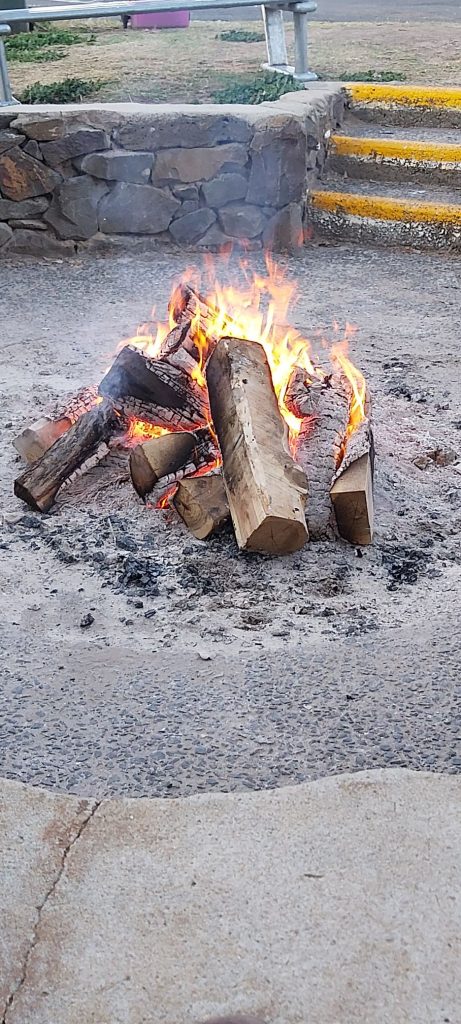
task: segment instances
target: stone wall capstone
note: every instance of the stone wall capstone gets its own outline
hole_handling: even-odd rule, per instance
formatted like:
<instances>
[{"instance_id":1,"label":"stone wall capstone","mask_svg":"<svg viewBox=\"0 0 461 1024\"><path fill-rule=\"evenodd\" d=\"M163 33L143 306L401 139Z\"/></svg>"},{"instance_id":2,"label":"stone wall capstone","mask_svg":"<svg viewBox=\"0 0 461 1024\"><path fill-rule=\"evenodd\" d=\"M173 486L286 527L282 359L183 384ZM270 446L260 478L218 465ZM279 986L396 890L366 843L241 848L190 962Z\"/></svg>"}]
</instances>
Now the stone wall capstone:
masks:
<instances>
[{"instance_id":1,"label":"stone wall capstone","mask_svg":"<svg viewBox=\"0 0 461 1024\"><path fill-rule=\"evenodd\" d=\"M320 174L324 162L326 133L340 124L344 113L344 96L340 87L317 87L286 95L280 101L254 106L190 106L123 104L2 108L0 112L0 252L56 255L111 248L148 248L159 242L214 251L230 244L294 252L302 245L305 191Z\"/></svg>"}]
</instances>

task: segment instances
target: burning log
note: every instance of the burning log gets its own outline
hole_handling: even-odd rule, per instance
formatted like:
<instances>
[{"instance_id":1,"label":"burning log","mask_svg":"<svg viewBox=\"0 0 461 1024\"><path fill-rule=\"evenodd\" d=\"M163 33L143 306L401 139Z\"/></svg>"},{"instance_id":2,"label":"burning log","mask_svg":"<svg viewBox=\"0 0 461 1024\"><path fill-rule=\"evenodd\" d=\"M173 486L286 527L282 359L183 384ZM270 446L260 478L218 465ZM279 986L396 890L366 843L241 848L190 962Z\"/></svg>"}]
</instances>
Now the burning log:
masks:
<instances>
[{"instance_id":1,"label":"burning log","mask_svg":"<svg viewBox=\"0 0 461 1024\"><path fill-rule=\"evenodd\" d=\"M325 539L336 535L335 516L330 491L340 459L348 425L351 394L351 388L345 375L340 372L327 376L322 380L312 382L305 372L297 368L289 383L285 397L285 401L290 411L303 421L296 442L296 458L307 477L309 494L307 518L310 536L314 539Z\"/></svg>"},{"instance_id":2,"label":"burning log","mask_svg":"<svg viewBox=\"0 0 461 1024\"><path fill-rule=\"evenodd\" d=\"M109 397L117 409L127 416L132 416L171 430L192 428L204 425L209 420L205 393L188 374L164 361L149 358L134 346L128 345L122 348L99 386L100 395Z\"/></svg>"},{"instance_id":3,"label":"burning log","mask_svg":"<svg viewBox=\"0 0 461 1024\"><path fill-rule=\"evenodd\" d=\"M107 402L101 402L85 413L45 452L43 456L15 480L14 493L32 508L39 511L48 511L52 505L58 491L64 482L84 463L98 452L102 458L108 451L107 443L114 433L119 432L124 425L114 411L112 405Z\"/></svg>"},{"instance_id":4,"label":"burning log","mask_svg":"<svg viewBox=\"0 0 461 1024\"><path fill-rule=\"evenodd\" d=\"M130 456L130 472L133 485L138 494L143 498L152 491L159 481L167 486L185 477L208 469L219 462L219 451L211 430L207 427L195 432L173 432L144 442L135 447Z\"/></svg>"},{"instance_id":5,"label":"burning log","mask_svg":"<svg viewBox=\"0 0 461 1024\"><path fill-rule=\"evenodd\" d=\"M164 477L174 474L186 464L196 444L196 435L192 432L173 432L144 442L133 449L130 456L130 474L133 485L138 494L143 498L152 491L155 485Z\"/></svg>"},{"instance_id":6,"label":"burning log","mask_svg":"<svg viewBox=\"0 0 461 1024\"><path fill-rule=\"evenodd\" d=\"M367 545L372 543L374 510L373 505L373 484L374 450L373 436L369 418L366 418L348 440L345 454L338 470L330 493L334 508L339 533L345 540L358 545ZM369 401L365 407L369 414Z\"/></svg>"},{"instance_id":7,"label":"burning log","mask_svg":"<svg viewBox=\"0 0 461 1024\"><path fill-rule=\"evenodd\" d=\"M71 420L66 417L54 420L48 417L42 417L23 430L13 441L13 445L26 462L32 463L38 460L54 443L60 437L71 427Z\"/></svg>"},{"instance_id":8,"label":"burning log","mask_svg":"<svg viewBox=\"0 0 461 1024\"><path fill-rule=\"evenodd\" d=\"M304 509L307 484L304 474L292 459L288 444L287 430L280 413L265 352L260 344L226 337L219 342L207 366L207 379L213 420L219 441L223 460L223 475L237 541L240 548L277 554L293 552L304 546L308 538Z\"/></svg>"},{"instance_id":9,"label":"burning log","mask_svg":"<svg viewBox=\"0 0 461 1024\"><path fill-rule=\"evenodd\" d=\"M221 475L216 474L207 476L194 477L181 481L172 500L172 504L185 524L196 538L202 540L207 538L218 530L229 518L229 506L223 481Z\"/></svg>"}]
</instances>

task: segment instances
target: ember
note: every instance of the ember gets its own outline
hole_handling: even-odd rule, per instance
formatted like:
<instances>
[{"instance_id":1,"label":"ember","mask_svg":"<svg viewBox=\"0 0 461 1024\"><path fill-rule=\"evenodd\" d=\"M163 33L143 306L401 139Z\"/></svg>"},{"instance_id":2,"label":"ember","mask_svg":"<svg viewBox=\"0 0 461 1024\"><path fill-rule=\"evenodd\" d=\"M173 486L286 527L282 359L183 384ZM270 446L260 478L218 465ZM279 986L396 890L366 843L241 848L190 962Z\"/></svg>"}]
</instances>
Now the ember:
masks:
<instances>
[{"instance_id":1,"label":"ember","mask_svg":"<svg viewBox=\"0 0 461 1024\"><path fill-rule=\"evenodd\" d=\"M297 288L267 256L267 275L254 275L243 261L244 288L219 285L208 263L208 285L189 270L171 294L167 322L144 324L133 338L120 344L113 362L98 387L87 387L72 400L56 420L41 420L24 431L14 444L30 465L15 482L15 493L32 507L44 511L51 507L60 488L70 477L105 457L113 445L126 449L133 486L146 502L154 491L159 508L170 501L196 535L204 538L218 528L230 513L240 548L283 554L301 548L307 540L340 535L354 543L370 543L372 535L372 441L369 398L363 376L347 355L351 327L347 326L343 338L327 347L327 366L322 363L308 339L288 323L288 312ZM178 488L179 481L200 477L200 485Z\"/></svg>"}]
</instances>

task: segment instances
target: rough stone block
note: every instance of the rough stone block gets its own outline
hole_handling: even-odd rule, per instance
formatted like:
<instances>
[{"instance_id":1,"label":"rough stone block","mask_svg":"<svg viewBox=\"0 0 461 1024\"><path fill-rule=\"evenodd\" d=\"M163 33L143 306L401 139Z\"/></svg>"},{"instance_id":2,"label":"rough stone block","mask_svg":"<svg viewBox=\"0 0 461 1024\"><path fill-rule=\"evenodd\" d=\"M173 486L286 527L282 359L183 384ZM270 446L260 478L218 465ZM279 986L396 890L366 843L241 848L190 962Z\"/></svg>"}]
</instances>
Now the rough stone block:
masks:
<instances>
[{"instance_id":1,"label":"rough stone block","mask_svg":"<svg viewBox=\"0 0 461 1024\"><path fill-rule=\"evenodd\" d=\"M175 220L197 210L198 210L198 200L187 200L182 203L180 208L177 212L174 217Z\"/></svg>"},{"instance_id":2,"label":"rough stone block","mask_svg":"<svg viewBox=\"0 0 461 1024\"><path fill-rule=\"evenodd\" d=\"M10 246L10 251L20 253L35 255L54 255L58 256L67 255L73 255L76 250L75 244L71 241L58 240L51 232L43 232L34 230L20 229L14 231Z\"/></svg>"},{"instance_id":3,"label":"rough stone block","mask_svg":"<svg viewBox=\"0 0 461 1024\"><path fill-rule=\"evenodd\" d=\"M59 139L48 142L43 142L41 147L43 156L46 163L51 166L55 166L82 155L109 148L110 140L107 134L100 129L80 127Z\"/></svg>"},{"instance_id":4,"label":"rough stone block","mask_svg":"<svg viewBox=\"0 0 461 1024\"><path fill-rule=\"evenodd\" d=\"M280 114L259 126L251 144L252 159L247 200L260 205L270 205L278 208L301 200L304 189L306 150L306 132L299 118Z\"/></svg>"},{"instance_id":5,"label":"rough stone block","mask_svg":"<svg viewBox=\"0 0 461 1024\"><path fill-rule=\"evenodd\" d=\"M301 204L292 203L275 214L267 224L263 234L263 242L264 248L277 252L286 252L293 255L299 255L303 246L303 231L302 208Z\"/></svg>"},{"instance_id":6,"label":"rough stone block","mask_svg":"<svg viewBox=\"0 0 461 1024\"><path fill-rule=\"evenodd\" d=\"M49 205L49 200L43 196L30 199L19 202L15 202L10 200L0 199L0 221L7 220L14 220L31 217L34 218L45 212Z\"/></svg>"},{"instance_id":7,"label":"rough stone block","mask_svg":"<svg viewBox=\"0 0 461 1024\"><path fill-rule=\"evenodd\" d=\"M41 141L46 141L62 137L70 129L63 115L56 117L43 114L39 116L25 113L16 117L13 123L12 127L20 131L30 139Z\"/></svg>"},{"instance_id":8,"label":"rough stone block","mask_svg":"<svg viewBox=\"0 0 461 1024\"><path fill-rule=\"evenodd\" d=\"M216 215L213 211L204 208L193 212L189 213L173 222L170 227L170 232L172 236L178 243L186 244L193 244L198 241L216 220Z\"/></svg>"},{"instance_id":9,"label":"rough stone block","mask_svg":"<svg viewBox=\"0 0 461 1024\"><path fill-rule=\"evenodd\" d=\"M47 231L47 225L42 221L30 219L18 219L20 220L11 221L11 226L16 229L23 229L32 230Z\"/></svg>"},{"instance_id":10,"label":"rough stone block","mask_svg":"<svg viewBox=\"0 0 461 1024\"><path fill-rule=\"evenodd\" d=\"M20 146L25 140L25 136L7 129L0 129L0 154L16 146Z\"/></svg>"},{"instance_id":11,"label":"rough stone block","mask_svg":"<svg viewBox=\"0 0 461 1024\"><path fill-rule=\"evenodd\" d=\"M4 223L0 223L0 249L4 247L7 243L12 241L13 233L11 227Z\"/></svg>"},{"instance_id":12,"label":"rough stone block","mask_svg":"<svg viewBox=\"0 0 461 1024\"><path fill-rule=\"evenodd\" d=\"M253 238L261 234L267 222L267 220L259 206L248 204L235 203L226 207L219 212L219 217L220 223L226 235L236 238Z\"/></svg>"},{"instance_id":13,"label":"rough stone block","mask_svg":"<svg viewBox=\"0 0 461 1024\"><path fill-rule=\"evenodd\" d=\"M0 188L6 198L19 201L52 192L61 181L60 175L25 153L17 146L0 155Z\"/></svg>"},{"instance_id":14,"label":"rough stone block","mask_svg":"<svg viewBox=\"0 0 461 1024\"><path fill-rule=\"evenodd\" d=\"M214 179L206 183L202 187L202 194L207 205L215 208L219 208L229 203L246 197L248 186L248 181L242 174L234 173L230 173L221 175Z\"/></svg>"},{"instance_id":15,"label":"rough stone block","mask_svg":"<svg viewBox=\"0 0 461 1024\"><path fill-rule=\"evenodd\" d=\"M240 143L219 145L212 149L208 148L188 149L173 149L161 151L157 157L152 176L154 181L173 180L185 183L201 181L208 181L227 168L231 170L244 166L248 159L248 148Z\"/></svg>"},{"instance_id":16,"label":"rough stone block","mask_svg":"<svg viewBox=\"0 0 461 1024\"><path fill-rule=\"evenodd\" d=\"M76 160L75 164L79 170L108 181L118 181L143 184L148 183L153 164L154 158L152 153L117 151L109 151L105 153L92 153Z\"/></svg>"},{"instance_id":17,"label":"rough stone block","mask_svg":"<svg viewBox=\"0 0 461 1024\"><path fill-rule=\"evenodd\" d=\"M43 158L39 143L33 140L29 140L23 148L25 152L35 159L43 161Z\"/></svg>"},{"instance_id":18,"label":"rough stone block","mask_svg":"<svg viewBox=\"0 0 461 1024\"><path fill-rule=\"evenodd\" d=\"M86 239L98 231L98 218L97 213L98 203L107 190L107 184L100 182L96 182L88 176L80 176L69 179L61 184L54 194L51 204L44 218L47 223L51 224L61 239Z\"/></svg>"},{"instance_id":19,"label":"rough stone block","mask_svg":"<svg viewBox=\"0 0 461 1024\"><path fill-rule=\"evenodd\" d=\"M206 249L213 252L219 252L232 247L236 241L234 238L229 238L222 230L217 222L212 225L201 239L197 243L197 248L202 249Z\"/></svg>"},{"instance_id":20,"label":"rough stone block","mask_svg":"<svg viewBox=\"0 0 461 1024\"><path fill-rule=\"evenodd\" d=\"M190 185L180 185L173 188L173 194L179 199L183 202L191 200L198 200L199 191L197 185L192 184Z\"/></svg>"},{"instance_id":21,"label":"rough stone block","mask_svg":"<svg viewBox=\"0 0 461 1024\"><path fill-rule=\"evenodd\" d=\"M202 113L199 108L196 112L189 114L174 111L170 114L157 116L154 124L148 124L145 117L137 118L120 127L115 134L117 144L133 150L142 150L149 149L155 151L161 149L178 147L191 149L199 147L209 147L228 142L249 142L254 129L250 121L232 114Z\"/></svg>"},{"instance_id":22,"label":"rough stone block","mask_svg":"<svg viewBox=\"0 0 461 1024\"><path fill-rule=\"evenodd\" d=\"M121 182L101 201L99 212L99 226L101 231L111 234L125 233L130 234L155 234L166 230L169 226L175 213L180 207L179 201L160 189L155 187Z\"/></svg>"}]
</instances>

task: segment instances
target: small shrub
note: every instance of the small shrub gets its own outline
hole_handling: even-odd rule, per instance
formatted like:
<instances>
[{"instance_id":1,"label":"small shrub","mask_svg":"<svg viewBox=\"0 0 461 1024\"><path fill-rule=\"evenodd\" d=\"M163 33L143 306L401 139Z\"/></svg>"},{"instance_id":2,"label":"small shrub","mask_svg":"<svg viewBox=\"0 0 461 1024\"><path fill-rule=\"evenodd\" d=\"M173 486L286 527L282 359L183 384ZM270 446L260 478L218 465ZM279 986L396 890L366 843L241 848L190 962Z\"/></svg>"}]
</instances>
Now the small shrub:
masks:
<instances>
[{"instance_id":1,"label":"small shrub","mask_svg":"<svg viewBox=\"0 0 461 1024\"><path fill-rule=\"evenodd\" d=\"M263 102L276 100L287 93L302 90L304 86L289 76L277 73L258 74L251 81L235 81L230 83L225 88L215 91L213 95L214 100L219 103L259 104Z\"/></svg>"},{"instance_id":2,"label":"small shrub","mask_svg":"<svg viewBox=\"0 0 461 1024\"><path fill-rule=\"evenodd\" d=\"M394 71L378 71L370 69L364 72L348 72L337 76L338 81L381 83L399 81L406 81L406 74Z\"/></svg>"},{"instance_id":3,"label":"small shrub","mask_svg":"<svg viewBox=\"0 0 461 1024\"><path fill-rule=\"evenodd\" d=\"M6 40L6 48L10 56L16 51L35 51L50 46L68 46L80 44L90 44L94 43L96 39L95 35L84 30L71 31L69 30L49 30L27 33L19 33Z\"/></svg>"},{"instance_id":4,"label":"small shrub","mask_svg":"<svg viewBox=\"0 0 461 1024\"><path fill-rule=\"evenodd\" d=\"M88 80L76 78L67 78L60 82L56 82L45 85L37 82L25 88L20 96L20 101L27 104L42 103L75 103L98 92L106 83L101 79Z\"/></svg>"},{"instance_id":5,"label":"small shrub","mask_svg":"<svg viewBox=\"0 0 461 1024\"><path fill-rule=\"evenodd\" d=\"M233 29L224 31L219 34L218 38L223 41L249 43L264 41L265 37L263 32L244 30Z\"/></svg>"}]
</instances>

